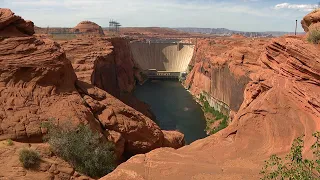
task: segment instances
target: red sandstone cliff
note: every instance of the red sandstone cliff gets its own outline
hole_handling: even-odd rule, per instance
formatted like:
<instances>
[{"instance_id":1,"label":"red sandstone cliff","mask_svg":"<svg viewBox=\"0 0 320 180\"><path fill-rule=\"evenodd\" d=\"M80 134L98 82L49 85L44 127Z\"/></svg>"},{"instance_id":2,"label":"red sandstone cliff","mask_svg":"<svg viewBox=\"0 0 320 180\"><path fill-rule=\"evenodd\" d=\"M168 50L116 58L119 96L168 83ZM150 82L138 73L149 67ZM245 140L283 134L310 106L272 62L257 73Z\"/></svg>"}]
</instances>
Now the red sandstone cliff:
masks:
<instances>
[{"instance_id":1,"label":"red sandstone cliff","mask_svg":"<svg viewBox=\"0 0 320 180\"><path fill-rule=\"evenodd\" d=\"M203 91L207 92L212 96L228 104L235 113L232 123L225 129L216 134L198 141L177 150L161 148L146 154L135 156L125 163L121 164L116 170L102 179L186 179L259 179L259 173L266 159L273 154L283 155L289 152L293 140L305 133L305 144L304 155L310 154L310 147L314 141L312 133L320 130L320 47L310 44L300 37L282 37L274 39L240 39L234 40L217 38L214 43L209 44L212 40L200 40L195 58L194 68L189 75L186 84L195 95ZM237 96L241 96L240 100Z\"/></svg>"},{"instance_id":2,"label":"red sandstone cliff","mask_svg":"<svg viewBox=\"0 0 320 180\"><path fill-rule=\"evenodd\" d=\"M68 58L72 63L74 69L79 80L92 84L104 90L145 115L153 119L154 117L153 113L150 111L150 107L146 104L140 101L131 94L136 84L136 79L141 79L139 76L139 70L135 65L131 53L128 40L120 38L109 38L93 36L82 36L76 39L68 41L59 41Z\"/></svg>"},{"instance_id":3,"label":"red sandstone cliff","mask_svg":"<svg viewBox=\"0 0 320 180\"><path fill-rule=\"evenodd\" d=\"M80 123L88 125L94 130L101 134L101 137L114 142L116 146L116 153L120 158L122 154L131 155L143 153L162 146L176 146L175 142L170 143L164 142L166 132L162 132L160 128L149 118L137 111L103 90L96 87L89 82L85 82L86 76L77 78L86 68L79 68L68 59L64 51L58 43L45 38L41 39L34 36L30 33L18 38L14 33L11 37L1 34L0 39L0 141L10 139L21 142L13 147L6 147L0 146L0 162L5 162L0 168L0 177L17 178L23 179L27 178L38 179L64 178L69 179L73 176L81 178L70 165L58 159L51 153L46 161L41 163L41 171L33 172L23 169L20 164L16 154L21 148L29 145L37 149L42 147L42 136L47 132L41 127L41 123L53 119L54 123L62 124L67 123L73 127ZM6 9L0 9L0 25L2 32L8 32L14 26L19 26L19 32L31 32L27 22L11 13ZM134 78L133 73L128 75L126 71L127 64L120 65L126 62L121 54L113 59L113 64L121 67L118 72L123 74L115 74L111 79L118 76L122 78ZM115 88L133 88L133 81L128 85L126 79L122 82L117 79L116 83L121 83ZM91 56L96 58L91 59L89 51L83 56L93 62L104 56L95 56L96 51L92 51ZM112 52L109 47L100 46L103 52ZM95 71L93 65L88 64L88 70ZM83 41L76 45L87 46L87 42ZM15 19L23 24L16 25ZM55 158L57 162L49 160ZM113 70L112 67L106 70ZM77 70L76 74L73 67Z\"/></svg>"}]
</instances>

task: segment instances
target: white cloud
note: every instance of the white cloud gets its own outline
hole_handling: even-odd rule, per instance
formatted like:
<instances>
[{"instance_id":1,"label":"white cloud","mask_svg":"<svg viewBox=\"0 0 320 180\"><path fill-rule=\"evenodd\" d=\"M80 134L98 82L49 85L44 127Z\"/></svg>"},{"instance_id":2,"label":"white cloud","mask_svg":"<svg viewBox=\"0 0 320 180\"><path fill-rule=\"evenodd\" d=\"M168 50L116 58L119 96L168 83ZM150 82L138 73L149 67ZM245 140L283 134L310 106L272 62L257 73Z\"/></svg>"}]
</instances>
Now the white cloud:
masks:
<instances>
[{"instance_id":1,"label":"white cloud","mask_svg":"<svg viewBox=\"0 0 320 180\"><path fill-rule=\"evenodd\" d=\"M29 0L14 0L10 2L14 5L23 6L55 6L60 4L56 1L44 0L33 1Z\"/></svg>"},{"instance_id":2,"label":"white cloud","mask_svg":"<svg viewBox=\"0 0 320 180\"><path fill-rule=\"evenodd\" d=\"M234 1L208 0L190 0L186 1L180 0L0 0L0 7L5 7L10 8L18 15L30 20L34 21L36 25L46 27L72 27L82 20L91 20L103 26L108 26L109 19L114 19L120 22L124 26L151 26L174 27L223 27L238 30L252 31L273 30L285 30L291 28L288 19L298 19L304 16L305 12L285 11L276 11L273 5L260 5L260 3L254 3L255 1L262 2L262 0L238 0ZM281 24L275 27L274 24ZM288 22L287 24L281 22Z\"/></svg>"},{"instance_id":3,"label":"white cloud","mask_svg":"<svg viewBox=\"0 0 320 180\"><path fill-rule=\"evenodd\" d=\"M303 11L311 11L318 7L318 5L314 4L294 4L286 3L283 3L275 5L274 9L278 9L276 10L283 9L293 9Z\"/></svg>"}]
</instances>

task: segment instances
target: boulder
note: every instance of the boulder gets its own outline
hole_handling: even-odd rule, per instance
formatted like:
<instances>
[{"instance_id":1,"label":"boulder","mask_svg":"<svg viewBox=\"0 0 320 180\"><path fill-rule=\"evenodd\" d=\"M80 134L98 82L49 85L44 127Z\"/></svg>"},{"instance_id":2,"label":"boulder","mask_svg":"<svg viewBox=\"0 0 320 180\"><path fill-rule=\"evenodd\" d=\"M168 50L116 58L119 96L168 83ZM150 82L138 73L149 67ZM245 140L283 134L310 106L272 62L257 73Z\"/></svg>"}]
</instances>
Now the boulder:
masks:
<instances>
[{"instance_id":1,"label":"boulder","mask_svg":"<svg viewBox=\"0 0 320 180\"><path fill-rule=\"evenodd\" d=\"M308 32L314 29L316 29L320 30L320 10L315 10L313 11L304 17L302 21L301 20L301 24L305 32Z\"/></svg>"},{"instance_id":2,"label":"boulder","mask_svg":"<svg viewBox=\"0 0 320 180\"><path fill-rule=\"evenodd\" d=\"M183 147L185 144L184 134L180 132L176 131L168 131L162 130L163 134L164 134L164 138L163 147L170 147L176 149Z\"/></svg>"}]
</instances>

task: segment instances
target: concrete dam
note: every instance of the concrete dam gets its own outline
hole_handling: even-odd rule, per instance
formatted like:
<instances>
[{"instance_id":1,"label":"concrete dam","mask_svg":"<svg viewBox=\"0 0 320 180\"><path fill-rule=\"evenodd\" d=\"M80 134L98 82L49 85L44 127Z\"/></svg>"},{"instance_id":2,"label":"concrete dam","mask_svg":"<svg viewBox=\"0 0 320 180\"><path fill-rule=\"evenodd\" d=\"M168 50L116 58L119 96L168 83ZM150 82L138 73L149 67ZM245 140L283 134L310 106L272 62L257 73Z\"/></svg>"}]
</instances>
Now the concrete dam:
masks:
<instances>
[{"instance_id":1,"label":"concrete dam","mask_svg":"<svg viewBox=\"0 0 320 180\"><path fill-rule=\"evenodd\" d=\"M194 50L194 44L181 43L151 42L131 42L130 45L132 53L134 59L141 69L145 71L149 78L177 78L185 76L188 66L188 65L191 60L193 56Z\"/></svg>"}]
</instances>

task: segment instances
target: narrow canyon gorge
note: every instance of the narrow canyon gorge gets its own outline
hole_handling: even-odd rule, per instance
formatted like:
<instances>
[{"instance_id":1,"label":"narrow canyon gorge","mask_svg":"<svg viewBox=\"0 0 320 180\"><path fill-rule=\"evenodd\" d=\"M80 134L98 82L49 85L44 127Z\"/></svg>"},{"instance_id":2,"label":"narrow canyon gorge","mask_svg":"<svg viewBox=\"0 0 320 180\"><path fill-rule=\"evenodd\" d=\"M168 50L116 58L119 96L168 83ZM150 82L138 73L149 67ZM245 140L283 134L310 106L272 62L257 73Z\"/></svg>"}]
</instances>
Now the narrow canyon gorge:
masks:
<instances>
[{"instance_id":1,"label":"narrow canyon gorge","mask_svg":"<svg viewBox=\"0 0 320 180\"><path fill-rule=\"evenodd\" d=\"M181 36L181 32L176 34L168 33L159 38L159 31L155 36L164 42L153 42L148 38L140 38L116 36L108 36L106 31L97 24L89 21L80 22L76 27L68 29L71 39L56 39L42 28L35 27L33 22L24 20L9 9L0 8L0 179L97 179L78 172L74 166L53 152L48 143L42 140L49 130L42 126L43 122L49 122L76 130L79 125L83 124L99 135L100 142L111 142L118 166L101 180L198 179L258 179L265 160L275 153L282 156L288 153L295 138L304 135L305 147L302 154L307 157L312 156L311 145L315 142L312 133L320 130L320 44L311 44L305 39L311 30L319 28L320 18L320 11L308 14L301 23L307 35L287 35L275 38L247 38L242 36L220 37L201 37L197 34L186 38L167 38L172 35ZM19 162L19 151L24 148L30 148L36 150L43 157L37 170L24 169ZM12 140L14 144L10 146L6 145L7 140ZM158 75L160 79L151 79ZM222 117L213 121L218 116Z\"/></svg>"}]
</instances>

